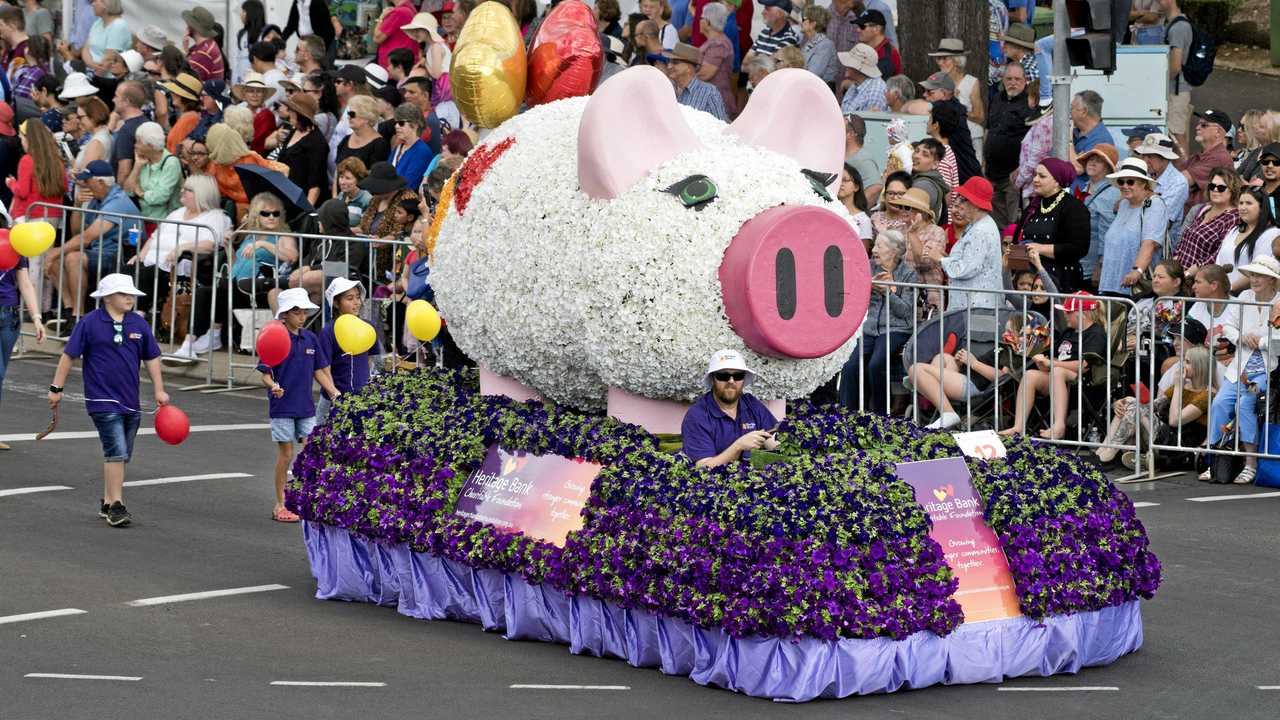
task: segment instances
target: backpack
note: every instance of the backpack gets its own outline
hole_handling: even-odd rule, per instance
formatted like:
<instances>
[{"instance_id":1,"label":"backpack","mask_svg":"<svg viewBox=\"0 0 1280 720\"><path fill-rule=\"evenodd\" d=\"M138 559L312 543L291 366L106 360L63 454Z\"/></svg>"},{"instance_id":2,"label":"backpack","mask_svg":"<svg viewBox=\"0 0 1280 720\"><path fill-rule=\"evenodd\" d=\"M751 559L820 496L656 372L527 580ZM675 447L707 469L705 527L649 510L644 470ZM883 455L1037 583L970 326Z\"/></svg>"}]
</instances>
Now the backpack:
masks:
<instances>
[{"instance_id":1,"label":"backpack","mask_svg":"<svg viewBox=\"0 0 1280 720\"><path fill-rule=\"evenodd\" d=\"M1204 84L1213 70L1216 54L1216 44L1212 36L1208 34L1191 22L1184 14L1173 20L1170 26L1180 21L1186 22L1192 30L1192 39L1187 53L1182 62L1182 76L1190 86L1197 87Z\"/></svg>"}]
</instances>

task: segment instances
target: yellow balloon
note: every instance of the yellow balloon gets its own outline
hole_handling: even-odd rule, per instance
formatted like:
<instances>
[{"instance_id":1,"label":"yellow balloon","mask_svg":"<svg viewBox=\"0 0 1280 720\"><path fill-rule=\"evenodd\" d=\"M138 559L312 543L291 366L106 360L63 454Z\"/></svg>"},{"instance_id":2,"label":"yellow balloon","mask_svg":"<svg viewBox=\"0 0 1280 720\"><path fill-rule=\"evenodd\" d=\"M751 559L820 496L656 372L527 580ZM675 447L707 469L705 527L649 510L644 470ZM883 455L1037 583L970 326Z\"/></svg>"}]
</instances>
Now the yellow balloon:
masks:
<instances>
[{"instance_id":1,"label":"yellow balloon","mask_svg":"<svg viewBox=\"0 0 1280 720\"><path fill-rule=\"evenodd\" d=\"M411 302L406 311L406 325L415 338L424 342L428 342L434 339L440 331L441 325L441 319L435 308L428 301L419 299Z\"/></svg>"},{"instance_id":2,"label":"yellow balloon","mask_svg":"<svg viewBox=\"0 0 1280 720\"><path fill-rule=\"evenodd\" d=\"M26 257L36 257L51 247L55 239L56 231L50 223L44 221L20 223L10 231L10 242L15 251Z\"/></svg>"},{"instance_id":3,"label":"yellow balloon","mask_svg":"<svg viewBox=\"0 0 1280 720\"><path fill-rule=\"evenodd\" d=\"M344 352L351 355L357 355L367 352L373 345L376 340L376 333L372 326L354 315L347 314L339 317L335 322L334 329L336 338L339 345Z\"/></svg>"},{"instance_id":4,"label":"yellow balloon","mask_svg":"<svg viewBox=\"0 0 1280 720\"><path fill-rule=\"evenodd\" d=\"M493 128L516 114L524 98L526 84L527 60L519 25L506 4L490 0L481 4L468 15L453 52L449 76L453 99L463 115L480 127Z\"/></svg>"}]
</instances>

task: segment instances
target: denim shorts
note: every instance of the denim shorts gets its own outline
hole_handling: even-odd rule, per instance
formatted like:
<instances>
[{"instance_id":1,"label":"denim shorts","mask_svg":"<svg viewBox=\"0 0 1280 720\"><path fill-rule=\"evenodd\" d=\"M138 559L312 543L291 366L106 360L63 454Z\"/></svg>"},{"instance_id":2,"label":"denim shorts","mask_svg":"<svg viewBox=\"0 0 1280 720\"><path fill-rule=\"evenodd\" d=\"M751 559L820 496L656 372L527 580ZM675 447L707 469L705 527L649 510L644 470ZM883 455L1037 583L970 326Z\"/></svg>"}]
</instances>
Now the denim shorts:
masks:
<instances>
[{"instance_id":1,"label":"denim shorts","mask_svg":"<svg viewBox=\"0 0 1280 720\"><path fill-rule=\"evenodd\" d=\"M97 429L104 453L104 460L108 462L129 462L133 450L135 438L141 422L141 413L133 413L95 412L90 415Z\"/></svg>"},{"instance_id":2,"label":"denim shorts","mask_svg":"<svg viewBox=\"0 0 1280 720\"><path fill-rule=\"evenodd\" d=\"M316 424L324 423L327 419L332 408L332 403L327 394L322 392L316 404L317 410L315 417Z\"/></svg>"},{"instance_id":3,"label":"denim shorts","mask_svg":"<svg viewBox=\"0 0 1280 720\"><path fill-rule=\"evenodd\" d=\"M117 253L104 247L100 259L97 246L84 250L84 256L87 261L87 269L90 285L94 285L104 275L116 272Z\"/></svg>"},{"instance_id":4,"label":"denim shorts","mask_svg":"<svg viewBox=\"0 0 1280 720\"><path fill-rule=\"evenodd\" d=\"M301 418L270 418L272 440L276 442L301 442L312 432L316 423L315 416Z\"/></svg>"}]
</instances>

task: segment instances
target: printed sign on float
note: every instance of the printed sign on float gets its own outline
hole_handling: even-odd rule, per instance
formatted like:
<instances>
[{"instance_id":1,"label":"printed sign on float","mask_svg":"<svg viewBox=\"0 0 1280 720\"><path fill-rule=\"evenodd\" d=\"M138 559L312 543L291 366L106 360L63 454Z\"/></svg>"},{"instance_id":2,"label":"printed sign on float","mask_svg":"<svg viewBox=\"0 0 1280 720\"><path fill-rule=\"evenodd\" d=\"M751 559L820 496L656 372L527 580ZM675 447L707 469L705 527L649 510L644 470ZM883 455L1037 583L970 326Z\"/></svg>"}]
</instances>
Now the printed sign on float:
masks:
<instances>
[{"instance_id":1,"label":"printed sign on float","mask_svg":"<svg viewBox=\"0 0 1280 720\"><path fill-rule=\"evenodd\" d=\"M1007 454L1001 437L993 430L981 430L983 431L963 432L952 433L954 438L963 453L968 456L986 460L1003 457Z\"/></svg>"},{"instance_id":2,"label":"printed sign on float","mask_svg":"<svg viewBox=\"0 0 1280 720\"><path fill-rule=\"evenodd\" d=\"M983 502L975 490L964 458L955 457L928 461L897 464L898 477L913 487L917 500L929 515L933 525L930 535L942 548L946 561L959 583L955 596L964 613L966 624L1020 616L1019 604L1011 574L999 539L983 520Z\"/></svg>"},{"instance_id":3,"label":"printed sign on float","mask_svg":"<svg viewBox=\"0 0 1280 720\"><path fill-rule=\"evenodd\" d=\"M603 467L579 458L572 459L556 455L532 455L522 451L510 452L495 444L490 446L480 467L469 476L462 487L455 509L456 514L513 532L519 531L526 535L562 546L569 532L580 529L583 521L581 511L587 500L592 482Z\"/></svg>"}]
</instances>

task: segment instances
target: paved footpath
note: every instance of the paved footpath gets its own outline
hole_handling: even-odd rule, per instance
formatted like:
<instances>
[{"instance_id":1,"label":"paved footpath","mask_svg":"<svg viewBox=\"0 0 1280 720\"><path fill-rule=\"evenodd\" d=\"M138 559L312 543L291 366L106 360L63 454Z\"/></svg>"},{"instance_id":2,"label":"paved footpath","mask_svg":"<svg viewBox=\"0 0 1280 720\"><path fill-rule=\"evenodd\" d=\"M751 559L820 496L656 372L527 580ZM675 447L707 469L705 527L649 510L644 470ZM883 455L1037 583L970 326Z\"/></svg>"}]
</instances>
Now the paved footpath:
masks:
<instances>
[{"instance_id":1,"label":"paved footpath","mask_svg":"<svg viewBox=\"0 0 1280 720\"><path fill-rule=\"evenodd\" d=\"M469 624L412 621L387 608L316 600L298 528L270 522L272 452L262 398L173 393L195 426L224 426L192 435L180 448L141 435L129 475L126 499L137 520L128 530L109 529L96 515L100 486L100 448L82 408L68 401L57 438L39 443L11 438L43 429L49 417L43 394L53 369L43 360L18 360L11 366L0 411L0 436L15 448L0 455L0 720L95 718L338 718L386 716L441 718L890 718L1273 718L1280 714L1280 690L1258 688L1280 686L1280 625L1269 616L1277 595L1280 497L1251 488L1210 488L1186 479L1128 487L1165 568L1165 584L1155 601L1144 604L1145 647L1112 666L1061 678L1012 680L1003 685L948 687L794 706L748 698L611 660L571 656L563 646L508 641ZM512 686L584 686L588 689Z\"/></svg>"}]
</instances>

